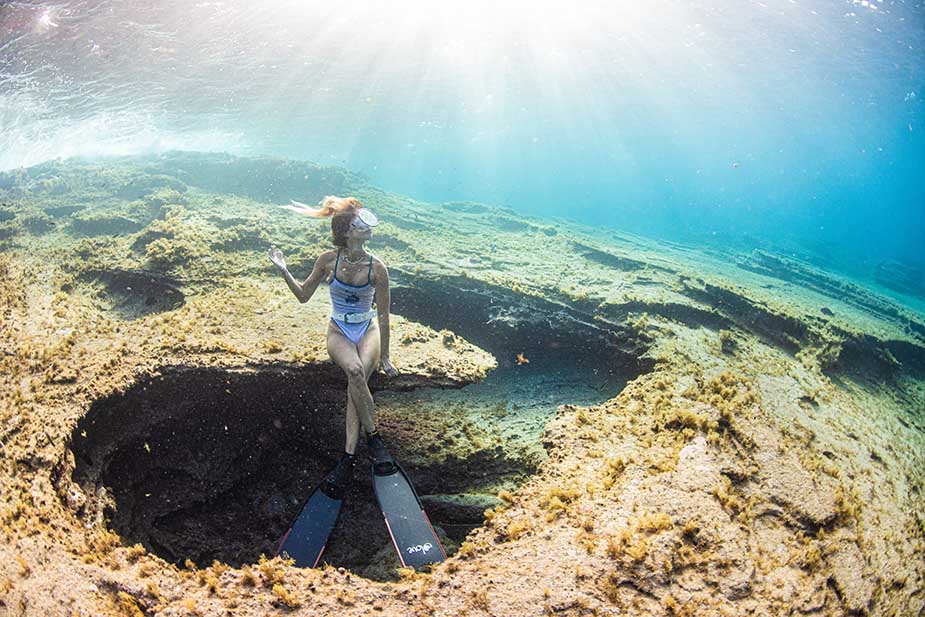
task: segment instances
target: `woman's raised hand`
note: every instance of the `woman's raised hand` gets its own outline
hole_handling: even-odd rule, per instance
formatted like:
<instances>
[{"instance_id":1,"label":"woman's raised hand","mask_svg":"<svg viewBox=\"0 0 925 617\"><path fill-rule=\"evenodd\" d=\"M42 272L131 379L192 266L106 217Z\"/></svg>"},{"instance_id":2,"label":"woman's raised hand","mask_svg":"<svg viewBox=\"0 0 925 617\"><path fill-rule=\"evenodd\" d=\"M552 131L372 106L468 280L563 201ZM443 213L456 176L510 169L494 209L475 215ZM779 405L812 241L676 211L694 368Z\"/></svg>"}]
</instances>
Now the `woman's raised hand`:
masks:
<instances>
[{"instance_id":1,"label":"woman's raised hand","mask_svg":"<svg viewBox=\"0 0 925 617\"><path fill-rule=\"evenodd\" d=\"M271 261L281 270L286 270L286 264L281 250L274 246L269 249L268 255Z\"/></svg>"}]
</instances>

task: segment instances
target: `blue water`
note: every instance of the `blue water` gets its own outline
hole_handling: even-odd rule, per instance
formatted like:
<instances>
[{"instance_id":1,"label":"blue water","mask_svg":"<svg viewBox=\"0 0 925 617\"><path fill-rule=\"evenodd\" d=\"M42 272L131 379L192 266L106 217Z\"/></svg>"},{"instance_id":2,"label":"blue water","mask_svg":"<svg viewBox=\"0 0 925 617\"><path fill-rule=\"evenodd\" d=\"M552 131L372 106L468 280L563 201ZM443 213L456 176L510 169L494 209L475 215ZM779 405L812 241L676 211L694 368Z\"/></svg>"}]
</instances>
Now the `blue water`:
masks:
<instances>
[{"instance_id":1,"label":"blue water","mask_svg":"<svg viewBox=\"0 0 925 617\"><path fill-rule=\"evenodd\" d=\"M56 157L157 152L175 148L286 156L363 171L378 186L428 201L471 200L504 205L531 216L557 216L661 238L733 247L773 246L864 275L886 258L925 267L925 7L922 2L705 0L696 2L594 3L447 1L441 2L159 1L0 2L0 170L31 165Z\"/></svg>"}]
</instances>

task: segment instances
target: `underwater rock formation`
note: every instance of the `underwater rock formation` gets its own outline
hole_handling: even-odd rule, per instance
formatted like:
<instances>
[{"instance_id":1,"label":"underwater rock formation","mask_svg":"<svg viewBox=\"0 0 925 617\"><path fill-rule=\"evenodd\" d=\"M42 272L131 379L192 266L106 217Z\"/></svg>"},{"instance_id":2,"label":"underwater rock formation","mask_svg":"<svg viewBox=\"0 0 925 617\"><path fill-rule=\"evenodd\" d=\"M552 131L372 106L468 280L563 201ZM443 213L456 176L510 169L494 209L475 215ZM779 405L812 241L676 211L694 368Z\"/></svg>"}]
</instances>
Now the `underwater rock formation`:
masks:
<instances>
[{"instance_id":1,"label":"underwater rock formation","mask_svg":"<svg viewBox=\"0 0 925 617\"><path fill-rule=\"evenodd\" d=\"M919 313L854 281L767 250L725 254L519 216L509 210L467 202L429 204L385 193L349 171L282 159L172 152L155 158L56 161L0 175L0 490L4 496L0 552L0 607L11 614L86 615L266 615L278 610L309 615L537 615L920 614L925 608L925 325ZM388 264L393 284L391 355L401 375L371 377L380 428L410 472L451 556L427 574L400 569L361 472L323 568L305 571L266 557L312 485L341 449L346 381L326 355L324 333L329 307L322 287L306 305L294 300L265 257L269 243L282 247L292 272L303 277L330 243L329 223L292 215L274 204L332 194L355 195L383 218L368 247Z\"/></svg>"}]
</instances>

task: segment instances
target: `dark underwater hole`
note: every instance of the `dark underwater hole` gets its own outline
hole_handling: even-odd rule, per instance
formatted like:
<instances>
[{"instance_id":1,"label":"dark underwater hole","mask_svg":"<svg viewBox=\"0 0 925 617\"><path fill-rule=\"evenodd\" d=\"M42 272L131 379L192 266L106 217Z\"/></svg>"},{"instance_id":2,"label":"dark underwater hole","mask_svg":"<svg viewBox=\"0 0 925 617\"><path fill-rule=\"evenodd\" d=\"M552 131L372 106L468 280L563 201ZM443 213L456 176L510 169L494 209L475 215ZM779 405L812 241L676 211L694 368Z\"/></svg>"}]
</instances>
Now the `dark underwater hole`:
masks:
<instances>
[{"instance_id":1,"label":"dark underwater hole","mask_svg":"<svg viewBox=\"0 0 925 617\"><path fill-rule=\"evenodd\" d=\"M141 318L147 315L177 309L185 303L185 294L180 290L178 282L169 277L159 273L118 269L86 271L80 275L80 281L99 288L97 294L105 304L105 310L116 318L127 321Z\"/></svg>"},{"instance_id":2,"label":"dark underwater hole","mask_svg":"<svg viewBox=\"0 0 925 617\"><path fill-rule=\"evenodd\" d=\"M176 367L139 382L126 391L96 401L74 430L72 441L75 463L74 480L92 495L100 485L110 490L115 506L106 512L112 527L129 544L138 542L170 562L181 564L187 559L205 565L216 559L236 566L257 561L261 553L272 555L306 495L337 459L343 447L343 410L346 384L330 366L309 367L295 371L266 368L244 371ZM362 473L357 473L358 485L347 499L359 509L372 510L364 504L372 499L372 492L364 492ZM369 518L370 536L365 548L358 548L356 560L361 563L366 550L389 540L384 527L379 534Z\"/></svg>"}]
</instances>

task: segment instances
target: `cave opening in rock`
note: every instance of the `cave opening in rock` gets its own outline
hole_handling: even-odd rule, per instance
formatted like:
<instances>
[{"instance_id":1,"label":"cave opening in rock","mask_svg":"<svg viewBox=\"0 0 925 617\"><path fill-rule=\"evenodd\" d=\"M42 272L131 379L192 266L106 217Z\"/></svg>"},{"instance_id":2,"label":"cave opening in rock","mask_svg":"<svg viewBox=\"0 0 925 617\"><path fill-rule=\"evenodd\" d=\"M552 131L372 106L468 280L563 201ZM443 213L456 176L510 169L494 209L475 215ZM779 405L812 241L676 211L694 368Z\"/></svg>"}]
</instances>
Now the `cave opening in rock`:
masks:
<instances>
[{"instance_id":1,"label":"cave opening in rock","mask_svg":"<svg viewBox=\"0 0 925 617\"><path fill-rule=\"evenodd\" d=\"M188 559L202 566L217 560L236 566L256 562L261 554L272 555L305 498L343 451L346 380L333 362L301 367L260 366L237 370L196 367L165 367L120 392L96 401L74 429L71 446L75 457L74 480L91 496L104 486L111 497L103 511L125 544L139 543L168 561L181 565ZM483 523L483 510L498 503L496 495L501 488L514 489L534 472L543 457L542 428L561 403L594 404L615 396L629 380L652 367L642 356L646 343L620 330L584 319L559 307L520 308L494 299L482 318L471 313L451 324L459 333L483 339L481 344L498 355L500 365L485 381L458 389L418 388L407 391L390 390L384 377L375 374L369 382L377 403L377 422L412 479L433 522L451 554L469 531ZM325 551L324 560L373 579L387 580L395 574L384 566L393 556L392 545L371 489L364 445L360 445L356 481L345 499L338 525ZM474 330L485 320L492 322L493 336L481 336ZM425 324L438 318L406 305ZM532 327L512 317L526 314ZM515 350L530 361L517 362Z\"/></svg>"},{"instance_id":2,"label":"cave opening in rock","mask_svg":"<svg viewBox=\"0 0 925 617\"><path fill-rule=\"evenodd\" d=\"M97 487L107 487L115 506L106 512L112 527L128 543L139 542L168 561L181 564L188 558L199 564L217 559L235 565L256 561L261 553L275 553L274 538L285 531L291 511L342 450L343 420L339 412L341 384L330 369L279 370L267 367L255 370L228 371L219 369L174 367L162 370L159 375L136 382L130 389L96 401L74 429L71 446L75 457L74 480L92 494Z\"/></svg>"}]
</instances>

